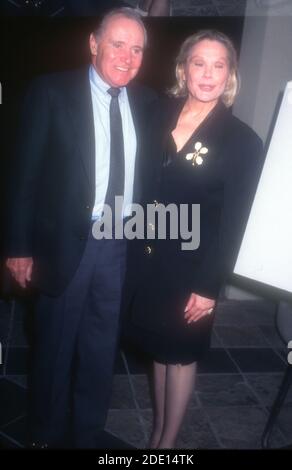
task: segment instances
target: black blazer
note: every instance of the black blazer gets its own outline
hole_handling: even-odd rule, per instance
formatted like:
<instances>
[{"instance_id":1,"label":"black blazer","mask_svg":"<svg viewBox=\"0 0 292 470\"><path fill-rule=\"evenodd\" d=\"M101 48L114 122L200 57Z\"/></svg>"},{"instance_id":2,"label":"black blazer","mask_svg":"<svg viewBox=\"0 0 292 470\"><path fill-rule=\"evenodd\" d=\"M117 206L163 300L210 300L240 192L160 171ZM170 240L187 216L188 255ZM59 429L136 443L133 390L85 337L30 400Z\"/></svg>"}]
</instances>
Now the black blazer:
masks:
<instances>
[{"instance_id":1,"label":"black blazer","mask_svg":"<svg viewBox=\"0 0 292 470\"><path fill-rule=\"evenodd\" d=\"M200 246L197 250L181 252L180 247L181 240L176 241L154 240L139 241L132 245L127 280L133 298L126 299L132 303L136 321L141 324L151 323L154 316L159 324L160 315L175 309L176 295L183 304L192 291L203 296L216 299L221 287L231 276L263 164L263 152L261 140L251 128L232 115L231 111L219 103L210 115L195 132L189 143L184 147L182 154L175 155L173 163L168 161L170 132L176 127L178 117L184 104L184 99L164 99L159 106L160 117L156 114L156 128L160 127L160 136L159 151L155 154L148 171L148 184L144 186L144 203L156 200L166 205L170 203L200 204L201 214ZM187 153L193 151L195 142L200 142L209 149L205 162L200 166L194 166L184 157ZM154 309L155 315L149 314ZM140 274L135 277L135 272Z\"/></svg>"},{"instance_id":2,"label":"black blazer","mask_svg":"<svg viewBox=\"0 0 292 470\"><path fill-rule=\"evenodd\" d=\"M57 295L62 292L73 276L80 262L85 246L90 227L91 216L95 198L95 147L94 126L88 68L40 77L33 82L27 93L22 110L16 148L16 159L12 174L10 187L8 223L6 232L5 253L6 257L23 257L32 256L34 260L32 284L48 294ZM132 83L127 89L137 137L137 150L135 170L134 202L139 202L139 195L143 156L147 150L147 134L149 114L156 97L150 90Z\"/></svg>"}]
</instances>

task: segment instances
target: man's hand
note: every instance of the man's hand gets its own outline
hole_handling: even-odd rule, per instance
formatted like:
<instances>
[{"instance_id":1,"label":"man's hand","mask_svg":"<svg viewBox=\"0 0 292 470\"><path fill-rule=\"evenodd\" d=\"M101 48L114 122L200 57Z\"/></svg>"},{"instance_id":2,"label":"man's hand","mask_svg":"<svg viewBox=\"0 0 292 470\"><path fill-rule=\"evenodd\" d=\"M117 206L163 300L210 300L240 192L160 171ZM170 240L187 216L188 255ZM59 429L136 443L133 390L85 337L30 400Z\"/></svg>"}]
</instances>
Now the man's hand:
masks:
<instances>
[{"instance_id":1,"label":"man's hand","mask_svg":"<svg viewBox=\"0 0 292 470\"><path fill-rule=\"evenodd\" d=\"M33 265L33 259L30 257L25 257L21 258L7 258L6 265L10 272L12 276L16 281L22 288L26 288L28 284L27 283L31 281L31 277Z\"/></svg>"},{"instance_id":2,"label":"man's hand","mask_svg":"<svg viewBox=\"0 0 292 470\"><path fill-rule=\"evenodd\" d=\"M204 297L194 293L191 293L184 311L185 315L184 317L187 321L188 324L197 321L203 317L212 313L215 305L215 301L211 299Z\"/></svg>"}]
</instances>

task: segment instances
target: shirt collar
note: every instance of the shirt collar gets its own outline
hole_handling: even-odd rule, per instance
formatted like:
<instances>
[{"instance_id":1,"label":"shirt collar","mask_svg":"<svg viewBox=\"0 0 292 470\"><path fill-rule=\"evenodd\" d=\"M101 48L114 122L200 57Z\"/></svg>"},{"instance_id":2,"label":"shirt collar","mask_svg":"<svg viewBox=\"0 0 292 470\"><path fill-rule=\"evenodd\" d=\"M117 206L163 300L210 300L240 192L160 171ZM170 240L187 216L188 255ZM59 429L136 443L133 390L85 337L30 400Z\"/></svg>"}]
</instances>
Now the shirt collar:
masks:
<instances>
[{"instance_id":1,"label":"shirt collar","mask_svg":"<svg viewBox=\"0 0 292 470\"><path fill-rule=\"evenodd\" d=\"M110 99L110 95L107 92L110 87L100 76L97 72L93 65L90 65L89 70L89 78L92 85L104 96ZM121 91L119 97L119 99L123 100L125 99L126 89L125 87L119 87Z\"/></svg>"}]
</instances>

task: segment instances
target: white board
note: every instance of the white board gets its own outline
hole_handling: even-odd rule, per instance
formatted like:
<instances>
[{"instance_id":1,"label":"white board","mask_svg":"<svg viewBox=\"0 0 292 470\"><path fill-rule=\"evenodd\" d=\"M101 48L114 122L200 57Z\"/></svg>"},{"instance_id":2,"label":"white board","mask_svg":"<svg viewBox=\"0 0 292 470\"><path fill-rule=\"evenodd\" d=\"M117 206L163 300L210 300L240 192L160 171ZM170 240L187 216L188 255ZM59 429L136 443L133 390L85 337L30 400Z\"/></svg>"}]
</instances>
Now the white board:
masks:
<instances>
[{"instance_id":1,"label":"white board","mask_svg":"<svg viewBox=\"0 0 292 470\"><path fill-rule=\"evenodd\" d=\"M286 291L292 292L292 80L286 86L283 98L268 150L263 170L253 204L248 222L235 267L234 273Z\"/></svg>"}]
</instances>

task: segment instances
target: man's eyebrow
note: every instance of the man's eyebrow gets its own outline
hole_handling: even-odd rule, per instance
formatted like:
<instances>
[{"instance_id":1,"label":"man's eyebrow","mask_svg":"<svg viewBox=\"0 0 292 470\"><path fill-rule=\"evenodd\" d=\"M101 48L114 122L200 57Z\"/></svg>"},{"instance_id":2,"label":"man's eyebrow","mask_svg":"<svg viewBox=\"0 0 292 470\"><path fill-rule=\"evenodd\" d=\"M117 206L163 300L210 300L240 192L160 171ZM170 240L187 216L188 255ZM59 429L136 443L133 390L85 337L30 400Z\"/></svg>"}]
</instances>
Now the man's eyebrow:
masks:
<instances>
[{"instance_id":1,"label":"man's eyebrow","mask_svg":"<svg viewBox=\"0 0 292 470\"><path fill-rule=\"evenodd\" d=\"M112 43L116 43L125 44L125 42L121 40L110 39L109 41Z\"/></svg>"},{"instance_id":2,"label":"man's eyebrow","mask_svg":"<svg viewBox=\"0 0 292 470\"><path fill-rule=\"evenodd\" d=\"M125 41L119 40L111 39L108 41L112 44L116 44L125 45L126 43ZM130 47L132 48L138 49L142 51L145 49L145 45L135 44Z\"/></svg>"}]
</instances>

